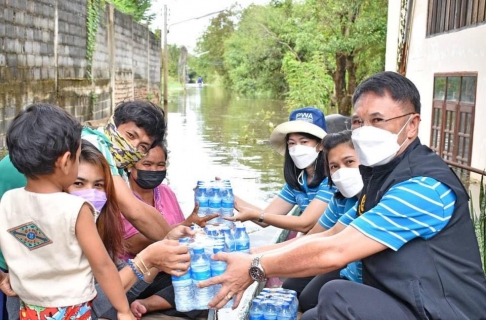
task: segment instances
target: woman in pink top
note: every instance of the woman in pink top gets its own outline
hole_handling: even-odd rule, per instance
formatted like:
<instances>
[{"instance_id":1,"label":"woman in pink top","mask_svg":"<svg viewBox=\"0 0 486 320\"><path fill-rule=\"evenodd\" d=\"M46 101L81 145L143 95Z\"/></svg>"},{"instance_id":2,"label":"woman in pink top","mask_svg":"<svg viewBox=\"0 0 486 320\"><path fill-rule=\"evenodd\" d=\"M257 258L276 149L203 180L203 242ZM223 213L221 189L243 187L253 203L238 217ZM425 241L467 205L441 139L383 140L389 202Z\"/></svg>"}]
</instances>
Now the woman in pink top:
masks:
<instances>
[{"instance_id":1,"label":"woman in pink top","mask_svg":"<svg viewBox=\"0 0 486 320\"><path fill-rule=\"evenodd\" d=\"M215 217L206 217L202 219L197 216L197 208L195 208L192 214L185 220L184 216L174 193L169 186L161 184L166 176L166 172L167 150L165 145L161 142L151 149L146 156L136 163L135 167L130 169L129 180L132 191L136 197L157 209L164 217L169 225L173 226L179 224L190 225L193 223L204 225L206 221ZM146 313L157 311L170 316L182 316L194 319L201 311L193 311L182 314L175 310L175 298L170 275L163 273L159 273L149 287L139 295L138 299L131 304L131 309L134 315L139 318ZM125 231L126 250L128 253L127 259L132 257L153 242L144 236L134 227L127 220L123 218L123 222Z\"/></svg>"},{"instance_id":2,"label":"woman in pink top","mask_svg":"<svg viewBox=\"0 0 486 320\"><path fill-rule=\"evenodd\" d=\"M185 219L176 197L174 193L169 186L161 184L166 176L166 166L167 154L166 147L161 143L150 150L146 156L136 163L135 167L129 170L129 181L132 191L137 198L154 207L163 215L167 222L171 226L182 223ZM153 242L142 235L128 220L123 219L127 249L129 255L134 256Z\"/></svg>"}]
</instances>

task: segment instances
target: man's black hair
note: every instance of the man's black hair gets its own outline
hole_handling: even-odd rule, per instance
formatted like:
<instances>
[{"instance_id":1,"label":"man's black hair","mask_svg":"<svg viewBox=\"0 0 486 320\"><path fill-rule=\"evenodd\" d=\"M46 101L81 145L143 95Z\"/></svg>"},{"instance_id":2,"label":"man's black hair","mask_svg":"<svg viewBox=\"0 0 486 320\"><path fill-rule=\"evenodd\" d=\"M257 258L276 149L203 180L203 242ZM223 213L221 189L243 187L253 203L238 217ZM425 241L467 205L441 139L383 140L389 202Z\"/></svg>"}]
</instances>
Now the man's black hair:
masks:
<instances>
[{"instance_id":1,"label":"man's black hair","mask_svg":"<svg viewBox=\"0 0 486 320\"><path fill-rule=\"evenodd\" d=\"M140 100L131 101L123 102L116 107L114 114L115 127L125 123L134 122L136 126L144 130L148 136L154 138L154 142L151 146L155 146L157 142L163 140L166 128L164 111L159 107L148 101Z\"/></svg>"},{"instance_id":2,"label":"man's black hair","mask_svg":"<svg viewBox=\"0 0 486 320\"><path fill-rule=\"evenodd\" d=\"M301 191L304 191L302 186L298 182L298 177L302 170L306 169L298 169L295 165L289 153L289 149L287 146L284 157L284 178L287 184L293 189ZM308 184L308 188L314 188L318 187L325 177L324 168L326 164L323 155L322 150L318 155L316 161L315 166L315 172L312 181ZM299 134L309 139L318 141L316 147L321 143L321 139L312 135L307 133L299 132ZM285 140L288 141L288 134Z\"/></svg>"},{"instance_id":3,"label":"man's black hair","mask_svg":"<svg viewBox=\"0 0 486 320\"><path fill-rule=\"evenodd\" d=\"M347 143L350 147L354 149L354 146L351 138L352 134L352 130L344 130L344 131L333 133L327 134L322 141L323 151L325 162L326 163L325 170L325 174L328 178L328 184L330 188L334 185L333 180L332 182L331 174L329 166L329 152L340 144ZM338 191L334 194L337 199L341 199L346 198Z\"/></svg>"},{"instance_id":4,"label":"man's black hair","mask_svg":"<svg viewBox=\"0 0 486 320\"><path fill-rule=\"evenodd\" d=\"M25 110L20 111L18 115L13 120L6 134L6 141L11 161L17 170L29 178L35 178L40 175L53 174L56 160L66 152L71 152L71 160L75 157L80 144L82 126L79 121L62 108L53 105L41 103L29 105Z\"/></svg>"},{"instance_id":5,"label":"man's black hair","mask_svg":"<svg viewBox=\"0 0 486 320\"><path fill-rule=\"evenodd\" d=\"M407 78L397 73L389 71L385 71L376 74L363 81L356 89L353 96L352 102L354 106L359 99L363 94L371 92L381 97L388 93L395 102L406 103L410 103L414 109L414 112L420 114L421 108L420 95L418 90L414 84Z\"/></svg>"}]
</instances>

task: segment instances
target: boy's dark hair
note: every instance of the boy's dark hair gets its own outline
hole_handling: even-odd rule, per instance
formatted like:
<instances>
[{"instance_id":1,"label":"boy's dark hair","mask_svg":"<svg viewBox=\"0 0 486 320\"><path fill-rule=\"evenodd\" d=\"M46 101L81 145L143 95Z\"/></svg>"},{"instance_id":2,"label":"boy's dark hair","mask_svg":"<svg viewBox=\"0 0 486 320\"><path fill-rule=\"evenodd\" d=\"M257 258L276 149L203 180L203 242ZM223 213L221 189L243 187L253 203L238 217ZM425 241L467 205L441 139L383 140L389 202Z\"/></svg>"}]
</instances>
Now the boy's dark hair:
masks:
<instances>
[{"instance_id":1,"label":"boy's dark hair","mask_svg":"<svg viewBox=\"0 0 486 320\"><path fill-rule=\"evenodd\" d=\"M294 163L289 153L289 148L287 147L285 151L284 159L284 178L287 184L293 189L301 191L304 191L302 187L298 182L298 177L301 171L306 169L300 169L296 168ZM323 156L322 150L318 155L316 161L316 167L313 179L308 185L309 188L314 188L318 187L325 178L324 169L326 163ZM299 134L309 139L317 141L317 145L321 143L321 139L315 136L311 135L307 133L299 132ZM285 140L288 141L288 134Z\"/></svg>"},{"instance_id":2,"label":"boy's dark hair","mask_svg":"<svg viewBox=\"0 0 486 320\"><path fill-rule=\"evenodd\" d=\"M130 122L134 122L137 127L144 129L148 136L154 138L154 142L151 146L155 146L156 143L164 138L166 128L164 111L159 107L149 101L139 100L133 101L121 102L116 108L114 114L114 118L115 126L117 127L122 124Z\"/></svg>"},{"instance_id":3,"label":"boy's dark hair","mask_svg":"<svg viewBox=\"0 0 486 320\"><path fill-rule=\"evenodd\" d=\"M340 132L327 134L322 141L323 151L325 161L326 165L324 169L325 173L328 178L328 182L330 189L333 185L333 183L329 167L329 161L328 156L330 151L334 148L341 144L346 143L352 148L355 149L351 138L352 134L352 130L345 130ZM338 191L334 194L337 199L341 199L346 198Z\"/></svg>"},{"instance_id":4,"label":"boy's dark hair","mask_svg":"<svg viewBox=\"0 0 486 320\"><path fill-rule=\"evenodd\" d=\"M395 102L406 103L410 103L414 110L414 112L420 114L421 108L420 95L418 90L414 84L407 78L397 73L389 71L385 71L376 74L363 81L356 89L353 96L352 102L354 106L361 96L366 93L372 92L382 98L387 92Z\"/></svg>"},{"instance_id":5,"label":"boy's dark hair","mask_svg":"<svg viewBox=\"0 0 486 320\"><path fill-rule=\"evenodd\" d=\"M6 141L11 161L17 170L29 178L35 178L40 175L44 175L53 173L56 160L66 152L71 152L71 160L75 157L80 144L82 125L75 118L62 108L53 105L41 103L29 105L25 110L20 111L18 115L13 120L7 132Z\"/></svg>"}]
</instances>

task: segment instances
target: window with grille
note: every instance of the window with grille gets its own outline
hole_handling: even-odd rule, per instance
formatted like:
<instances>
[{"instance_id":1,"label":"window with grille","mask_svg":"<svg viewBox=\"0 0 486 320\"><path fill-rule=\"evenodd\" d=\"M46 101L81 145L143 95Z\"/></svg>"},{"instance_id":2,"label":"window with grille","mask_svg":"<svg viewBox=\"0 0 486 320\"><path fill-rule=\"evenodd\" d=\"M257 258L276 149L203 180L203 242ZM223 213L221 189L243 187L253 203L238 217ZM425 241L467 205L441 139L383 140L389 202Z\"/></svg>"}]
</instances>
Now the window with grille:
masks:
<instances>
[{"instance_id":1,"label":"window with grille","mask_svg":"<svg viewBox=\"0 0 486 320\"><path fill-rule=\"evenodd\" d=\"M486 22L486 0L429 0L428 7L427 30L427 36L462 28L468 26L473 26Z\"/></svg>"},{"instance_id":2,"label":"window with grille","mask_svg":"<svg viewBox=\"0 0 486 320\"><path fill-rule=\"evenodd\" d=\"M471 162L475 109L476 93L477 73L457 73L455 74L435 74L434 79L434 86L430 146L435 151L445 160L461 165L470 166ZM463 181L467 181L469 173L467 170L456 168L455 170L458 175Z\"/></svg>"}]
</instances>

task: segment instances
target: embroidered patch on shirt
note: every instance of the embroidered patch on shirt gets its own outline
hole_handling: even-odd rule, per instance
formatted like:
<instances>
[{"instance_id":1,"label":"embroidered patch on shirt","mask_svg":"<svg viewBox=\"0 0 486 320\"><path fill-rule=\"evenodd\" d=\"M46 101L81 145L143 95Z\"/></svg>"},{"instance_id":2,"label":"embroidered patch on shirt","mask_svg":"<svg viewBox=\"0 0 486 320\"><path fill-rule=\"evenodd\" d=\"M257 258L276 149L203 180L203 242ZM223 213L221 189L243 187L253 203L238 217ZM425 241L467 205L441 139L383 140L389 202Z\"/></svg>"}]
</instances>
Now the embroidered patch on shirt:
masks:
<instances>
[{"instance_id":1,"label":"embroidered patch on shirt","mask_svg":"<svg viewBox=\"0 0 486 320\"><path fill-rule=\"evenodd\" d=\"M9 229L8 232L16 238L20 242L30 250L34 250L52 243L52 242L37 225L33 222L29 222L19 226Z\"/></svg>"}]
</instances>

